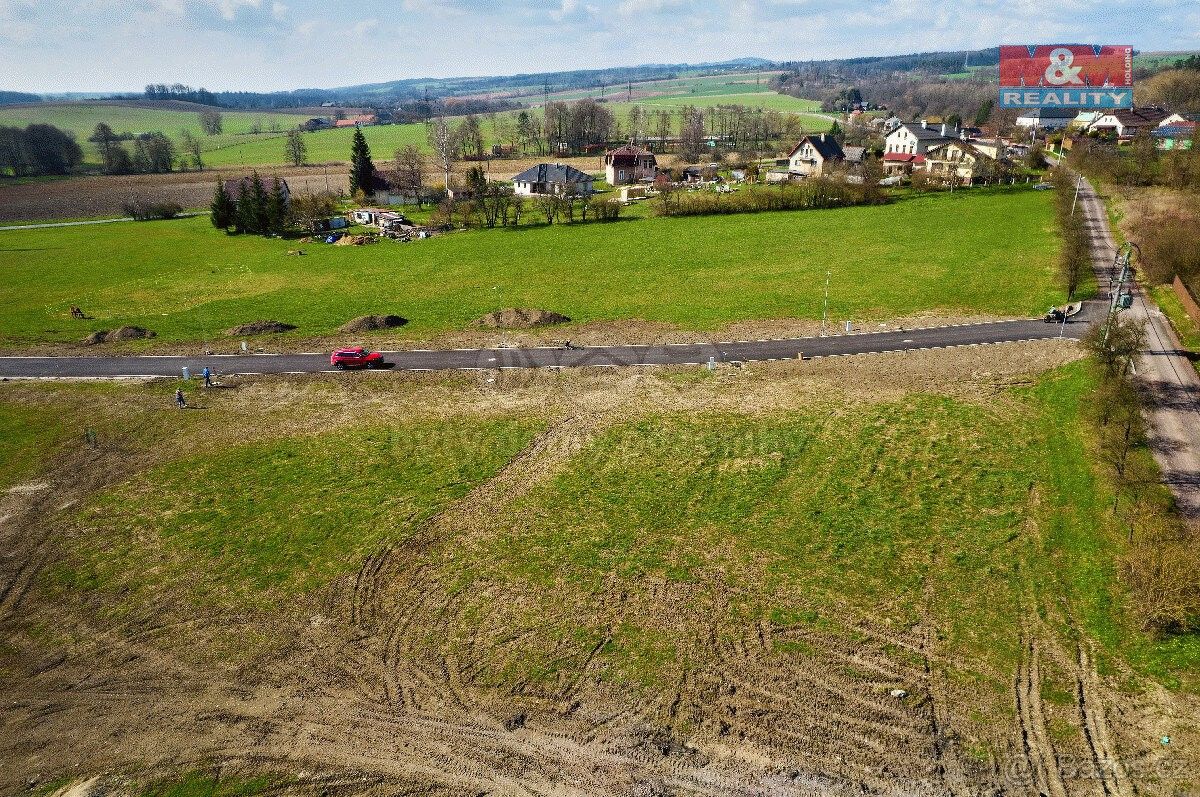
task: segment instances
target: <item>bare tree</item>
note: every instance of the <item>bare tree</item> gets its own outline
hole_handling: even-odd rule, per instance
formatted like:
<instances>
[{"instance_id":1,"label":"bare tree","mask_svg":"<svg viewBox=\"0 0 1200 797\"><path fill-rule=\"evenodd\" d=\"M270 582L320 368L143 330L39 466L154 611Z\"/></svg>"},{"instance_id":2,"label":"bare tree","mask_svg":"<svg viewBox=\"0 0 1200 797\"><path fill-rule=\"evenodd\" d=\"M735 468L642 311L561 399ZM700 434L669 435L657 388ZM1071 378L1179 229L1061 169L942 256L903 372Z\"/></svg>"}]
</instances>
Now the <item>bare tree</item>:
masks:
<instances>
[{"instance_id":1,"label":"bare tree","mask_svg":"<svg viewBox=\"0 0 1200 797\"><path fill-rule=\"evenodd\" d=\"M223 118L220 112L213 110L205 110L199 113L199 121L202 131L209 136L213 136L221 134L223 130Z\"/></svg>"},{"instance_id":2,"label":"bare tree","mask_svg":"<svg viewBox=\"0 0 1200 797\"><path fill-rule=\"evenodd\" d=\"M425 158L419 149L413 144L396 151L394 158L394 170L398 186L401 191L414 193L419 209L423 202Z\"/></svg>"},{"instance_id":3,"label":"bare tree","mask_svg":"<svg viewBox=\"0 0 1200 797\"><path fill-rule=\"evenodd\" d=\"M182 129L180 136L181 164L184 159L182 156L188 156L191 161L190 165L201 171L204 168L200 143L187 129Z\"/></svg>"},{"instance_id":4,"label":"bare tree","mask_svg":"<svg viewBox=\"0 0 1200 797\"><path fill-rule=\"evenodd\" d=\"M457 133L458 147L463 151L478 160L482 160L484 155L484 140L482 128L478 118L472 114L468 114L459 126Z\"/></svg>"},{"instance_id":5,"label":"bare tree","mask_svg":"<svg viewBox=\"0 0 1200 797\"><path fill-rule=\"evenodd\" d=\"M703 116L696 108L689 106L683 109L681 113L680 148L681 157L688 163L693 163L698 160L704 143L704 129Z\"/></svg>"},{"instance_id":6,"label":"bare tree","mask_svg":"<svg viewBox=\"0 0 1200 797\"><path fill-rule=\"evenodd\" d=\"M427 128L427 138L438 164L443 170L446 190L451 190L451 174L453 167L459 156L459 147L458 138L453 128L444 117L439 116L428 123Z\"/></svg>"},{"instance_id":7,"label":"bare tree","mask_svg":"<svg viewBox=\"0 0 1200 797\"><path fill-rule=\"evenodd\" d=\"M1124 377L1133 359L1146 345L1146 330L1144 322L1133 319L1128 319L1119 314L1113 314L1105 323L1095 325L1082 340L1083 345L1099 362L1109 377Z\"/></svg>"},{"instance_id":8,"label":"bare tree","mask_svg":"<svg viewBox=\"0 0 1200 797\"><path fill-rule=\"evenodd\" d=\"M287 132L285 140L285 156L288 162L295 166L299 166L303 164L305 160L307 152L307 147L300 129L292 129Z\"/></svg>"}]
</instances>

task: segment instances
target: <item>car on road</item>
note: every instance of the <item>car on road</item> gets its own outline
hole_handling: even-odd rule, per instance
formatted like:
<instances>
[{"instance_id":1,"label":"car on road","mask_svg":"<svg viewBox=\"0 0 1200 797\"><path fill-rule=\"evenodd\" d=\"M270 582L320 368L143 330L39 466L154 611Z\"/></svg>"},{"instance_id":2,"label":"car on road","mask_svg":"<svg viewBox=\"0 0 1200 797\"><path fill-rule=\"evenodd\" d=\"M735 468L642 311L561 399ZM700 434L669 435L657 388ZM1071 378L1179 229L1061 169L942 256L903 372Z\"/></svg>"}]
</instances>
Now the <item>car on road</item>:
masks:
<instances>
[{"instance_id":1,"label":"car on road","mask_svg":"<svg viewBox=\"0 0 1200 797\"><path fill-rule=\"evenodd\" d=\"M380 352L370 351L362 346L337 349L331 355L330 362L334 367L342 369L349 368L363 368L370 369L381 366L384 362L383 356Z\"/></svg>"},{"instance_id":2,"label":"car on road","mask_svg":"<svg viewBox=\"0 0 1200 797\"><path fill-rule=\"evenodd\" d=\"M1051 190L1054 188L1053 184L1049 183L1042 182L1034 185L1033 188L1040 191Z\"/></svg>"},{"instance_id":3,"label":"car on road","mask_svg":"<svg viewBox=\"0 0 1200 797\"><path fill-rule=\"evenodd\" d=\"M1064 323L1070 320L1080 313L1082 309L1082 302L1075 302L1060 308L1053 305L1043 317L1043 321L1047 323Z\"/></svg>"}]
</instances>

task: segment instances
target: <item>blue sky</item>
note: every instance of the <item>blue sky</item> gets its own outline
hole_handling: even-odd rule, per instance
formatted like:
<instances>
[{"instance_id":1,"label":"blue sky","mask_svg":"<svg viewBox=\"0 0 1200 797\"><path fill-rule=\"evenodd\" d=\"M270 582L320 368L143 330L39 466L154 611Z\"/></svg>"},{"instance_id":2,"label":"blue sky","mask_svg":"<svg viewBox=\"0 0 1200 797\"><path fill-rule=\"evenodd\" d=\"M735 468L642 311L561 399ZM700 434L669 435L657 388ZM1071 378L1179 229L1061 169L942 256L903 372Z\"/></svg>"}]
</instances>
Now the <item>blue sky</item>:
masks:
<instances>
[{"instance_id":1,"label":"blue sky","mask_svg":"<svg viewBox=\"0 0 1200 797\"><path fill-rule=\"evenodd\" d=\"M694 62L751 56L781 60L891 54L982 47L1005 43L1075 42L1129 44L1143 50L1200 49L1200 2L1193 0L754 0L372 0L0 0L0 89L45 92L139 90L147 82L177 82L214 89L272 90L305 87L330 87L411 77L504 74L662 62Z\"/></svg>"}]
</instances>

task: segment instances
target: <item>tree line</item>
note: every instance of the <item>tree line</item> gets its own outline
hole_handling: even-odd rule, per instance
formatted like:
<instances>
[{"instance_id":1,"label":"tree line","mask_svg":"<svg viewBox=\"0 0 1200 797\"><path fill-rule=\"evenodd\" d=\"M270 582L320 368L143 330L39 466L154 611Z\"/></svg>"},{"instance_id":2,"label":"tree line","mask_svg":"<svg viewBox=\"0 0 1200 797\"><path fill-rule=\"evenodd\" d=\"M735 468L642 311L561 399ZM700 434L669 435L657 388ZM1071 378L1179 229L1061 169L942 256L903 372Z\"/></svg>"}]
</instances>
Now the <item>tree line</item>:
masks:
<instances>
[{"instance_id":1,"label":"tree line","mask_svg":"<svg viewBox=\"0 0 1200 797\"><path fill-rule=\"evenodd\" d=\"M256 171L251 178L243 178L235 195L231 194L224 182L218 182L210 208L210 219L215 228L240 234L278 235L284 233L292 224L295 217L291 214L289 199L281 179L273 178L270 189Z\"/></svg>"},{"instance_id":2,"label":"tree line","mask_svg":"<svg viewBox=\"0 0 1200 797\"><path fill-rule=\"evenodd\" d=\"M1112 493L1111 517L1125 537L1125 547L1118 562L1123 582L1129 590L1131 614L1142 629L1162 634L1200 631L1200 546L1194 532L1171 509L1171 499L1152 454L1139 388L1131 376L1133 360L1146 346L1145 324L1114 312L1104 324L1096 324L1083 341L1096 363L1096 384L1086 402L1096 440L1096 448Z\"/></svg>"},{"instance_id":3,"label":"tree line","mask_svg":"<svg viewBox=\"0 0 1200 797\"><path fill-rule=\"evenodd\" d=\"M1078 288L1092 268L1090 242L1084 223L1082 208L1077 200L1076 191L1078 175L1061 166L1051 171L1050 180L1053 187L1056 220L1062 242L1058 257L1057 270L1061 284L1066 293L1068 302L1073 301Z\"/></svg>"},{"instance_id":4,"label":"tree line","mask_svg":"<svg viewBox=\"0 0 1200 797\"><path fill-rule=\"evenodd\" d=\"M221 106L220 102L215 94L202 87L197 89L183 84L176 83L174 84L149 84L145 86L143 94L146 99L154 101L171 100L183 101L206 105Z\"/></svg>"},{"instance_id":5,"label":"tree line","mask_svg":"<svg viewBox=\"0 0 1200 797\"><path fill-rule=\"evenodd\" d=\"M1160 151L1149 131L1143 131L1128 145L1118 146L1115 142L1090 138L1075 139L1066 160L1075 169L1104 182L1124 186L1161 186L1183 192L1200 191L1200 131L1194 133L1188 149L1178 142L1175 149ZM1135 236L1143 251L1143 275L1156 284L1170 283L1177 275L1195 291L1200 289L1200 248L1195 243L1200 240L1200 209L1181 192L1172 203L1162 203L1141 214L1134 225Z\"/></svg>"},{"instance_id":6,"label":"tree line","mask_svg":"<svg viewBox=\"0 0 1200 797\"><path fill-rule=\"evenodd\" d=\"M975 79L949 79L933 76L913 80L911 75L878 74L861 77L850 83L839 78L826 81L800 78L786 74L777 77L773 83L777 91L795 97L820 101L826 110L840 110L848 106L848 97L853 96L874 106L886 108L903 120L929 116L954 117L964 122L980 126L988 122L995 107L996 88L994 82Z\"/></svg>"},{"instance_id":7,"label":"tree line","mask_svg":"<svg viewBox=\"0 0 1200 797\"><path fill-rule=\"evenodd\" d=\"M49 124L31 124L23 128L0 126L0 173L8 173L16 177L71 174L79 167L83 159L83 151L72 134Z\"/></svg>"}]
</instances>

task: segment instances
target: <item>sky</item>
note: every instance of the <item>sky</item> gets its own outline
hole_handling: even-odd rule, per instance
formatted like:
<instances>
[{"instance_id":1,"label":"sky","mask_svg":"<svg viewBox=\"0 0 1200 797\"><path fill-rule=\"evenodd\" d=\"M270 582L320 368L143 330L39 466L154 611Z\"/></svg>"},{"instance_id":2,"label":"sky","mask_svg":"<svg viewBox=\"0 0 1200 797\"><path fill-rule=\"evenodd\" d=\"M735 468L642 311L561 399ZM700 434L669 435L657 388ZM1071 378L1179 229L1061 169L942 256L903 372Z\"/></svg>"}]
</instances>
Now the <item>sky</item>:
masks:
<instances>
[{"instance_id":1,"label":"sky","mask_svg":"<svg viewBox=\"0 0 1200 797\"><path fill-rule=\"evenodd\" d=\"M309 87L328 88L406 78L495 75L659 63L691 63L754 56L783 61L979 48L998 45L1068 42L1131 45L1143 51L1200 49L1200 0L715 0L209 0L0 0L0 89L37 92L140 91L146 83L179 83L216 90L269 91Z\"/></svg>"}]
</instances>

